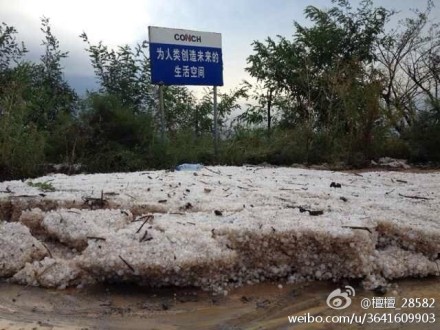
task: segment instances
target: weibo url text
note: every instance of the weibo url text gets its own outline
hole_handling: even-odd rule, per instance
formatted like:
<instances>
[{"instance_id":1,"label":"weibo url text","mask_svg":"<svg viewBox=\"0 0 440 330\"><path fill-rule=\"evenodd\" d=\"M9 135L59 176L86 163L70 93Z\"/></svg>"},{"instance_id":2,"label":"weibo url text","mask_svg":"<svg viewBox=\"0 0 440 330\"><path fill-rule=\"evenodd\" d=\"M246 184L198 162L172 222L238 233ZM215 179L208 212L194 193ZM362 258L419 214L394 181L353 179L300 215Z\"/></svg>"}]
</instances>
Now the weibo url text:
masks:
<instances>
[{"instance_id":1,"label":"weibo url text","mask_svg":"<svg viewBox=\"0 0 440 330\"><path fill-rule=\"evenodd\" d=\"M315 316L309 313L299 316L288 316L289 323L294 324L323 323L359 324L385 323L427 323L425 324L436 323L436 317L435 313L369 313L345 315L322 316L318 315Z\"/></svg>"}]
</instances>

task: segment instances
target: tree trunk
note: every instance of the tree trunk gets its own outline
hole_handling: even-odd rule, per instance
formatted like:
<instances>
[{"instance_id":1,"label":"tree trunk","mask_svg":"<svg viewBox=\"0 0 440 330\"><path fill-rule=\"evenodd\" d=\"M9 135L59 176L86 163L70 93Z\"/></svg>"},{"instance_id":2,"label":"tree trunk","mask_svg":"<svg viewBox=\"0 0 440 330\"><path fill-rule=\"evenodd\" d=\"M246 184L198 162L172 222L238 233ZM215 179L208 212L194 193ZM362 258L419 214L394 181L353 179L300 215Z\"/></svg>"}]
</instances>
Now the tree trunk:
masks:
<instances>
[{"instance_id":1,"label":"tree trunk","mask_svg":"<svg viewBox=\"0 0 440 330\"><path fill-rule=\"evenodd\" d=\"M271 130L271 111L272 101L273 93L273 89L270 89L269 92L268 96L267 113L267 126L268 134L270 134Z\"/></svg>"}]
</instances>

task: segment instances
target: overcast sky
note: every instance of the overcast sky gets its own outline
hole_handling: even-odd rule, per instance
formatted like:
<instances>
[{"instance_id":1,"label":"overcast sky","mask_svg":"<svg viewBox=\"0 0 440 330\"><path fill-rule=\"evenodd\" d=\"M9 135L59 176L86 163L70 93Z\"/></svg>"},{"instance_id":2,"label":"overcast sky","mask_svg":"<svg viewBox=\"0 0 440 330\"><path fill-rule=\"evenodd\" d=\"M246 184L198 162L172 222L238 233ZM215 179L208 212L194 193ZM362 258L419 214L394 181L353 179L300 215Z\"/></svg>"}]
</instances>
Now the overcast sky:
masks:
<instances>
[{"instance_id":1,"label":"overcast sky","mask_svg":"<svg viewBox=\"0 0 440 330\"><path fill-rule=\"evenodd\" d=\"M109 46L114 46L128 44L133 45L148 38L148 25L222 33L225 91L233 88L249 77L244 70L246 66L246 59L252 52L251 42L255 40L263 40L269 36L274 37L278 35L289 36L293 35L293 20L305 24L303 12L306 6L313 5L322 8L328 8L332 6L331 0L178 0L127 0L123 1L109 0L0 0L0 20L17 28L19 41L24 41L30 52L30 58L38 58L42 51L41 40L43 36L40 30L40 18L44 16L50 18L53 33L59 39L62 51L69 51L69 58L63 62L66 79L80 92L94 87L94 76L83 42L78 36L84 31L88 34L90 40L94 44L100 41ZM376 4L401 11L403 16L408 16L410 8L426 8L426 1L402 0L375 0ZM438 4L433 16L440 17L440 0L433 0ZM352 0L354 7L360 0Z\"/></svg>"}]
</instances>

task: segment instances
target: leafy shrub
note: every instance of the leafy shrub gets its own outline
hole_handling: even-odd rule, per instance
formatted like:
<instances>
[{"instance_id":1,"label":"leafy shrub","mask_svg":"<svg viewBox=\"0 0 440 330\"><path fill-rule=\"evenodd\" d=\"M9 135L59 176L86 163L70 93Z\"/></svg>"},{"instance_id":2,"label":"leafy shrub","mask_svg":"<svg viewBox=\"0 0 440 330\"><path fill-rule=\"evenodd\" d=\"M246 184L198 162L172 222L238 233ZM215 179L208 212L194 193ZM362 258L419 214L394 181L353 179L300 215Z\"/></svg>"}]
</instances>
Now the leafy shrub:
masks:
<instances>
[{"instance_id":1,"label":"leafy shrub","mask_svg":"<svg viewBox=\"0 0 440 330\"><path fill-rule=\"evenodd\" d=\"M28 104L23 98L23 92L27 86L25 81L21 78L27 76L20 73L19 68L16 70L11 70L8 74L10 78L8 82L2 84L2 93L0 93L0 179L20 178L38 175L41 171L45 158L45 135L39 131L36 125L32 122L28 122L27 118L30 111Z\"/></svg>"},{"instance_id":2,"label":"leafy shrub","mask_svg":"<svg viewBox=\"0 0 440 330\"><path fill-rule=\"evenodd\" d=\"M40 174L42 169L41 165L44 163L45 157L44 151L45 145L45 138L43 134L37 130L36 126L31 123L24 123L23 118L26 108L23 106L13 106L4 110L2 115L0 115L0 179L8 179L15 178L32 177Z\"/></svg>"},{"instance_id":3,"label":"leafy shrub","mask_svg":"<svg viewBox=\"0 0 440 330\"><path fill-rule=\"evenodd\" d=\"M35 187L45 192L52 192L56 190L53 186L49 181L41 182L36 182L28 181L27 184L32 187Z\"/></svg>"},{"instance_id":4,"label":"leafy shrub","mask_svg":"<svg viewBox=\"0 0 440 330\"><path fill-rule=\"evenodd\" d=\"M432 113L426 112L419 113L419 115L414 125L409 129L405 135L405 137L408 141L410 148L410 160L413 162L428 162L426 161L440 162L440 121L438 121Z\"/></svg>"},{"instance_id":5,"label":"leafy shrub","mask_svg":"<svg viewBox=\"0 0 440 330\"><path fill-rule=\"evenodd\" d=\"M128 171L140 169L149 166L146 162L151 153L151 145L153 138L153 132L151 116L141 113L135 113L129 108L124 107L116 96L97 94L91 94L86 101L84 108L81 114L81 123L84 136L82 155L86 168L90 171Z\"/></svg>"}]
</instances>

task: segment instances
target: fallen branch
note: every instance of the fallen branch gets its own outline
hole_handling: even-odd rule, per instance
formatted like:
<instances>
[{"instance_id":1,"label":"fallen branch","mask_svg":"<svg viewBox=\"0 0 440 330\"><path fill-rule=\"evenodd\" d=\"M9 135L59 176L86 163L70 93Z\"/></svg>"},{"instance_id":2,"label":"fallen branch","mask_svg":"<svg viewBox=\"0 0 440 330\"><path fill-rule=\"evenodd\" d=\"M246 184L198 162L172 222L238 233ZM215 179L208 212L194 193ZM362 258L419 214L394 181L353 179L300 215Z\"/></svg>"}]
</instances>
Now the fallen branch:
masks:
<instances>
[{"instance_id":1,"label":"fallen branch","mask_svg":"<svg viewBox=\"0 0 440 330\"><path fill-rule=\"evenodd\" d=\"M139 217L134 220L133 221L133 222L137 222L143 219L151 217L154 218L154 215L150 214L145 214L147 215L143 215Z\"/></svg>"},{"instance_id":2,"label":"fallen branch","mask_svg":"<svg viewBox=\"0 0 440 330\"><path fill-rule=\"evenodd\" d=\"M7 189L3 191L0 191L0 193L9 193L7 194L12 193L14 193L10 190L9 186L5 188Z\"/></svg>"},{"instance_id":3,"label":"fallen branch","mask_svg":"<svg viewBox=\"0 0 440 330\"><path fill-rule=\"evenodd\" d=\"M155 217L152 215L147 215L145 220L136 232L137 233L139 233L143 227L148 221L153 219Z\"/></svg>"},{"instance_id":4,"label":"fallen branch","mask_svg":"<svg viewBox=\"0 0 440 330\"><path fill-rule=\"evenodd\" d=\"M106 192L108 193L104 193L104 195L109 196L117 196L120 194L116 192Z\"/></svg>"},{"instance_id":5,"label":"fallen branch","mask_svg":"<svg viewBox=\"0 0 440 330\"><path fill-rule=\"evenodd\" d=\"M88 236L85 238L90 239L105 241L106 239L107 238L92 236Z\"/></svg>"},{"instance_id":6,"label":"fallen branch","mask_svg":"<svg viewBox=\"0 0 440 330\"><path fill-rule=\"evenodd\" d=\"M135 272L135 269L123 258L119 255L119 257L127 266L132 272Z\"/></svg>"},{"instance_id":7,"label":"fallen branch","mask_svg":"<svg viewBox=\"0 0 440 330\"><path fill-rule=\"evenodd\" d=\"M421 196L405 195L399 193L399 196L412 199L427 200L432 200L432 198L423 197Z\"/></svg>"},{"instance_id":8,"label":"fallen branch","mask_svg":"<svg viewBox=\"0 0 440 330\"><path fill-rule=\"evenodd\" d=\"M291 201L285 198L277 196L274 196L274 198L278 199L285 202L291 202ZM296 207L289 206L288 207L293 208L297 207L295 206Z\"/></svg>"},{"instance_id":9,"label":"fallen branch","mask_svg":"<svg viewBox=\"0 0 440 330\"><path fill-rule=\"evenodd\" d=\"M53 257L51 252L47 246L43 241L42 244L44 246L48 253L50 257L50 258L54 258Z\"/></svg>"},{"instance_id":10,"label":"fallen branch","mask_svg":"<svg viewBox=\"0 0 440 330\"><path fill-rule=\"evenodd\" d=\"M212 170L205 166L206 167L202 167L205 169L209 171L218 175L222 175L221 172L219 172Z\"/></svg>"},{"instance_id":11,"label":"fallen branch","mask_svg":"<svg viewBox=\"0 0 440 330\"><path fill-rule=\"evenodd\" d=\"M150 236L151 237L147 237L148 233L148 230L146 230L144 234L140 240L139 241L139 242L148 241L152 240L154 238Z\"/></svg>"},{"instance_id":12,"label":"fallen branch","mask_svg":"<svg viewBox=\"0 0 440 330\"><path fill-rule=\"evenodd\" d=\"M126 193L124 194L134 200L135 200L137 199L129 194Z\"/></svg>"},{"instance_id":13,"label":"fallen branch","mask_svg":"<svg viewBox=\"0 0 440 330\"><path fill-rule=\"evenodd\" d=\"M371 229L367 227L357 226L342 226L342 228L346 228L358 230L365 230L369 232L370 233L372 233Z\"/></svg>"},{"instance_id":14,"label":"fallen branch","mask_svg":"<svg viewBox=\"0 0 440 330\"><path fill-rule=\"evenodd\" d=\"M102 190L101 192L101 196L100 198L85 196L81 197L84 202L84 204L86 204L91 207L98 206L102 208L103 207L104 207L107 202L108 201L104 199L104 195Z\"/></svg>"},{"instance_id":15,"label":"fallen branch","mask_svg":"<svg viewBox=\"0 0 440 330\"><path fill-rule=\"evenodd\" d=\"M128 212L124 210L120 210L121 214L123 214L127 216L128 218L130 216Z\"/></svg>"},{"instance_id":16,"label":"fallen branch","mask_svg":"<svg viewBox=\"0 0 440 330\"><path fill-rule=\"evenodd\" d=\"M308 211L310 216L314 216L323 215L324 213L324 211L322 210L306 210Z\"/></svg>"},{"instance_id":17,"label":"fallen branch","mask_svg":"<svg viewBox=\"0 0 440 330\"><path fill-rule=\"evenodd\" d=\"M286 204L286 208L292 208L290 209L298 208L300 212L301 213L308 212L310 216L314 216L323 215L324 213L324 211L322 210L313 210L307 209L301 206L287 205Z\"/></svg>"},{"instance_id":18,"label":"fallen branch","mask_svg":"<svg viewBox=\"0 0 440 330\"><path fill-rule=\"evenodd\" d=\"M41 286L42 286L40 281L40 277L49 270L54 267L57 263L55 262L45 268L44 270L39 273L37 272L36 271L35 276L37 280L40 285Z\"/></svg>"}]
</instances>

